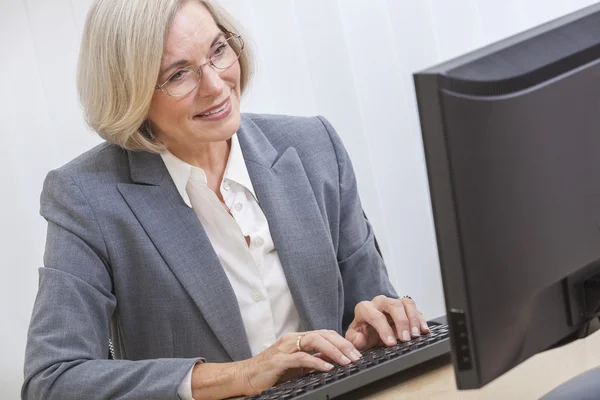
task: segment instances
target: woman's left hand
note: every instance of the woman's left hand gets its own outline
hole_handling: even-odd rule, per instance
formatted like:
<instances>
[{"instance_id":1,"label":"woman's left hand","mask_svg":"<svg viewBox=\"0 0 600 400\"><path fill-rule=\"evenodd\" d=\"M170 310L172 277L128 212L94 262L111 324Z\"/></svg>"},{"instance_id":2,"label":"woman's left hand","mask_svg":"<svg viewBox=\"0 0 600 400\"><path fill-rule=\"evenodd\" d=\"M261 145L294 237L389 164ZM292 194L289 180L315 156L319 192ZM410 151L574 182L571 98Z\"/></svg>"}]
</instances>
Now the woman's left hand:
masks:
<instances>
[{"instance_id":1,"label":"woman's left hand","mask_svg":"<svg viewBox=\"0 0 600 400\"><path fill-rule=\"evenodd\" d=\"M369 301L361 301L355 308L355 316L346 333L345 337L360 351L383 345L392 346L396 344L398 339L405 342L417 337L422 333L429 333L429 329L425 320L418 310L414 301L408 297L397 299L380 295Z\"/></svg>"}]
</instances>

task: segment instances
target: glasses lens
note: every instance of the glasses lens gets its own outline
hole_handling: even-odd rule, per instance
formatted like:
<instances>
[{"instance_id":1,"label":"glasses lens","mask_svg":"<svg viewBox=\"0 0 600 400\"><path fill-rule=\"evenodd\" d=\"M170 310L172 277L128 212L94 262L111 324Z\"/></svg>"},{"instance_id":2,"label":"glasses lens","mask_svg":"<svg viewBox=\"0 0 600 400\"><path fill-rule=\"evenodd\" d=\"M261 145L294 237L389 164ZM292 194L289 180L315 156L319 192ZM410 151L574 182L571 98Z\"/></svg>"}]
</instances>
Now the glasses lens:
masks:
<instances>
[{"instance_id":1,"label":"glasses lens","mask_svg":"<svg viewBox=\"0 0 600 400\"><path fill-rule=\"evenodd\" d=\"M197 72L197 68L193 66L190 66L176 71L169 79L165 85L165 88L168 94L174 96L182 96L190 92L195 89L200 80L200 76Z\"/></svg>"},{"instance_id":2,"label":"glasses lens","mask_svg":"<svg viewBox=\"0 0 600 400\"><path fill-rule=\"evenodd\" d=\"M241 54L243 47L243 41L238 37L231 37L226 40L220 41L213 52L211 59L211 62L215 68L222 69L226 69L232 66L237 61Z\"/></svg>"}]
</instances>

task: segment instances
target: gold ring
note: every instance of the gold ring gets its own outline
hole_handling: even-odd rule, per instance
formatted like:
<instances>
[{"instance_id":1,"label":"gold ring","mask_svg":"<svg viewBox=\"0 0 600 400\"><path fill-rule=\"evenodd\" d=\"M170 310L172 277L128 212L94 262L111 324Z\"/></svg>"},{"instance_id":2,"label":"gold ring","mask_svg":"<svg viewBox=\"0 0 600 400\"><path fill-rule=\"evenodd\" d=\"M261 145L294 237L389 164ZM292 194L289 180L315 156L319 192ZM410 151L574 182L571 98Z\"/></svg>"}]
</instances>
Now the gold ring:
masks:
<instances>
[{"instance_id":1,"label":"gold ring","mask_svg":"<svg viewBox=\"0 0 600 400\"><path fill-rule=\"evenodd\" d=\"M303 352L303 350L301 346L301 342L302 338L307 334L301 333L303 334L299 334L296 341L296 345L297 351L302 352Z\"/></svg>"}]
</instances>

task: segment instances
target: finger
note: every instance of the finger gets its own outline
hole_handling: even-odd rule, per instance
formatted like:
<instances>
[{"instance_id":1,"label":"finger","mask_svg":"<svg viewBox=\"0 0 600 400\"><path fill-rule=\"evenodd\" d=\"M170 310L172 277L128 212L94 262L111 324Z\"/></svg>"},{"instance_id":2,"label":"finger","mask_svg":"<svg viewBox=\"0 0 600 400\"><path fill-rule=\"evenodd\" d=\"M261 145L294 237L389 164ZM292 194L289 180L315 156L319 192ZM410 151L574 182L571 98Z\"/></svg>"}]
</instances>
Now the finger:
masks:
<instances>
[{"instance_id":1,"label":"finger","mask_svg":"<svg viewBox=\"0 0 600 400\"><path fill-rule=\"evenodd\" d=\"M403 303L400 299L388 299L388 304L385 310L391 317L396 328L397 335L400 340L404 342L410 341L411 337L409 319L406 313L405 307Z\"/></svg>"},{"instance_id":2,"label":"finger","mask_svg":"<svg viewBox=\"0 0 600 400\"><path fill-rule=\"evenodd\" d=\"M363 331L359 325L355 328L349 328L346 333L346 339L352 343L353 345L359 352L366 349L368 342L368 337ZM367 331L367 327L365 325L364 331Z\"/></svg>"},{"instance_id":3,"label":"finger","mask_svg":"<svg viewBox=\"0 0 600 400\"><path fill-rule=\"evenodd\" d=\"M283 335L278 341L277 351L281 353L288 354L294 353L298 351L297 346L299 342L302 346L304 342L304 337L308 334L306 333L295 332L291 332ZM297 341L300 340L300 342Z\"/></svg>"},{"instance_id":4,"label":"finger","mask_svg":"<svg viewBox=\"0 0 600 400\"><path fill-rule=\"evenodd\" d=\"M374 298L371 302L378 310L382 311L386 309L388 305L390 298L384 295L379 295Z\"/></svg>"},{"instance_id":5,"label":"finger","mask_svg":"<svg viewBox=\"0 0 600 400\"><path fill-rule=\"evenodd\" d=\"M316 353L311 355L318 358L326 362L330 363L334 363L337 361L333 360L326 355L322 353Z\"/></svg>"},{"instance_id":6,"label":"finger","mask_svg":"<svg viewBox=\"0 0 600 400\"><path fill-rule=\"evenodd\" d=\"M367 348L368 340L368 325L364 322L358 322L355 318L349 326L346 332L345 338L352 343L359 352Z\"/></svg>"},{"instance_id":7,"label":"finger","mask_svg":"<svg viewBox=\"0 0 600 400\"><path fill-rule=\"evenodd\" d=\"M428 324L422 312L419 312L419 319L421 330L422 333L427 334L425 333L430 333L430 329Z\"/></svg>"},{"instance_id":8,"label":"finger","mask_svg":"<svg viewBox=\"0 0 600 400\"><path fill-rule=\"evenodd\" d=\"M351 363L351 359L346 356L343 352L324 336L324 331L318 331L316 332L310 332L302 338L301 346L303 351L307 352L311 352L315 351L320 352L341 365L347 365ZM352 345L348 342L352 347Z\"/></svg>"},{"instance_id":9,"label":"finger","mask_svg":"<svg viewBox=\"0 0 600 400\"><path fill-rule=\"evenodd\" d=\"M288 370L296 368L300 368L312 370L325 371L329 371L334 368L334 365L330 363L312 355L305 352L298 352L291 354L280 354L278 358L281 362L283 370Z\"/></svg>"},{"instance_id":10,"label":"finger","mask_svg":"<svg viewBox=\"0 0 600 400\"><path fill-rule=\"evenodd\" d=\"M358 361L362 356L358 350L354 347L353 343L343 337L336 332L331 330L328 330L320 334L331 343L338 349L347 357L353 361Z\"/></svg>"},{"instance_id":11,"label":"finger","mask_svg":"<svg viewBox=\"0 0 600 400\"><path fill-rule=\"evenodd\" d=\"M420 318L421 316L419 312L413 299L409 298L403 298L399 301L404 305L404 309L410 325L410 330L412 337L419 337L421 333L421 327L422 323Z\"/></svg>"},{"instance_id":12,"label":"finger","mask_svg":"<svg viewBox=\"0 0 600 400\"><path fill-rule=\"evenodd\" d=\"M361 302L362 306L360 310L361 313L360 318L374 328L383 342L389 346L394 346L397 342L395 338L394 332L383 312L376 308L373 302Z\"/></svg>"},{"instance_id":13,"label":"finger","mask_svg":"<svg viewBox=\"0 0 600 400\"><path fill-rule=\"evenodd\" d=\"M314 353L313 356L318 358L322 360L331 364L335 363L335 361L330 359L330 358L325 355L321 353ZM303 368L302 369L301 375L305 375L310 373L314 371L313 369Z\"/></svg>"}]
</instances>

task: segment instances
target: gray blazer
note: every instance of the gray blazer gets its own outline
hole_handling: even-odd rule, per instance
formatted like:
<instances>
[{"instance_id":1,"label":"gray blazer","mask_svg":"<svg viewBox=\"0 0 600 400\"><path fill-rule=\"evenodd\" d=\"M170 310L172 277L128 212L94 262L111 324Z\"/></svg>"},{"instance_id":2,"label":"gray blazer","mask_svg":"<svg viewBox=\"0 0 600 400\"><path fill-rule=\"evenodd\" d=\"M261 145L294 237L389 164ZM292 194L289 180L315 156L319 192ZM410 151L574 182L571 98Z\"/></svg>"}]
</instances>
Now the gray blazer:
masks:
<instances>
[{"instance_id":1,"label":"gray blazer","mask_svg":"<svg viewBox=\"0 0 600 400\"><path fill-rule=\"evenodd\" d=\"M44 267L39 269L39 287L28 334L22 397L29 399L178 399L177 387L194 363L201 359L216 363L249 358L251 354L236 298L218 259L194 211L183 202L159 154L126 151L106 142L47 175L41 198L41 214L48 222ZM342 334L352 320L355 304L381 294L395 296L370 226L363 213L350 160L336 132L325 119L244 114L238 133L246 164L260 204L268 220L274 241L304 329L332 329ZM117 360L108 359L110 337Z\"/></svg>"}]
</instances>

